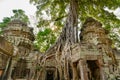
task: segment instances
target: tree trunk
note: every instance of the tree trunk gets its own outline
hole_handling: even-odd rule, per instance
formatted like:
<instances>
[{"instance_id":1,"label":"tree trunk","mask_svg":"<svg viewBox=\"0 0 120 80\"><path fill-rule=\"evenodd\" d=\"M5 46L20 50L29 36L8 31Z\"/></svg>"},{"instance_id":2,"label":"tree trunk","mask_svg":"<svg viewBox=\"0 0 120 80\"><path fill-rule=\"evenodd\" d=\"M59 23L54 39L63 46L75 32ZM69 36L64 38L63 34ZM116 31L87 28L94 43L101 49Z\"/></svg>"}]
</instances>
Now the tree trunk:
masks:
<instances>
[{"instance_id":1,"label":"tree trunk","mask_svg":"<svg viewBox=\"0 0 120 80\"><path fill-rule=\"evenodd\" d=\"M70 53L67 52L70 52L70 49L68 47L69 47L73 44L77 43L78 41L78 25L77 27L78 23L78 12L77 8L78 10L78 5L77 0L71 0L70 3L70 7L68 17L66 21L66 23L63 28L62 32L59 38L58 37L58 41L56 43L58 47L59 45L58 49L59 47L58 53L61 53L62 51L62 54L59 54L61 57L60 59L57 59L60 60L61 59L62 60L62 57L63 57L65 58L63 61L63 63L59 64L57 64L61 66L61 69L58 68L60 77L60 80L62 80L63 78L64 77L64 79L65 80L70 80L69 72L68 68L68 64L71 63L67 60L69 59L65 59L68 57L70 56ZM78 76L77 73L76 72L77 66L76 69L73 65L72 70L73 70L73 74L76 74L76 75L72 75L75 77L74 80L78 80ZM60 61L57 62L59 63ZM64 74L64 76L62 75ZM67 46L66 45L67 43ZM67 54L67 57L66 55Z\"/></svg>"},{"instance_id":2,"label":"tree trunk","mask_svg":"<svg viewBox=\"0 0 120 80\"><path fill-rule=\"evenodd\" d=\"M10 58L8 59L6 67L2 76L1 80L9 80L7 79L9 74L12 61L12 57L8 57Z\"/></svg>"},{"instance_id":3,"label":"tree trunk","mask_svg":"<svg viewBox=\"0 0 120 80\"><path fill-rule=\"evenodd\" d=\"M69 71L68 65L70 62L68 58L67 60L67 58L71 56L71 53L70 46L78 42L78 0L70 0L70 6L68 16L66 20L66 22L64 26L60 35L60 36L56 42L46 53L47 53L46 55L53 53L55 53L55 58L57 62L57 65L56 65L58 69L59 73L60 80L70 80ZM75 66L76 67L72 67L73 72L75 72L75 75L76 73L76 71L77 67ZM75 78L74 80L76 79L77 80L78 80L78 76L76 75ZM66 58L64 61L63 58L63 57ZM66 55L67 53L67 57Z\"/></svg>"},{"instance_id":4,"label":"tree trunk","mask_svg":"<svg viewBox=\"0 0 120 80\"><path fill-rule=\"evenodd\" d=\"M61 32L60 36L56 42L54 46L54 47L58 46L56 47L60 46L60 51L59 49L60 53L68 40L70 44L73 44L78 42L78 4L77 0L70 0L70 7L67 19L66 18L66 22L62 30L62 34Z\"/></svg>"}]
</instances>

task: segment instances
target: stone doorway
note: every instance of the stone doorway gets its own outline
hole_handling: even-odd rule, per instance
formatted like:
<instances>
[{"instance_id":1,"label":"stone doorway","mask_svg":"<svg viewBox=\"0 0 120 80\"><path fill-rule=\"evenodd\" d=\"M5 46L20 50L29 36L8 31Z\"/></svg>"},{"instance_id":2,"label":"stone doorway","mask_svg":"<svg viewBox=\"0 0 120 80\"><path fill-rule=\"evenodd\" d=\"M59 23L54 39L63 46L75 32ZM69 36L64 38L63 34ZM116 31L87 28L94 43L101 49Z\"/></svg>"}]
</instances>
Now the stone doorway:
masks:
<instances>
[{"instance_id":1,"label":"stone doorway","mask_svg":"<svg viewBox=\"0 0 120 80\"><path fill-rule=\"evenodd\" d=\"M27 61L24 59L20 59L17 63L12 72L12 76L11 74L12 79L25 79L29 72L29 70L27 68Z\"/></svg>"},{"instance_id":2,"label":"stone doorway","mask_svg":"<svg viewBox=\"0 0 120 80\"><path fill-rule=\"evenodd\" d=\"M47 70L46 76L46 80L54 80L54 71L52 70Z\"/></svg>"},{"instance_id":3,"label":"stone doorway","mask_svg":"<svg viewBox=\"0 0 120 80\"><path fill-rule=\"evenodd\" d=\"M88 76L88 80L100 80L100 68L97 60L87 60L87 64L88 70L87 69Z\"/></svg>"}]
</instances>

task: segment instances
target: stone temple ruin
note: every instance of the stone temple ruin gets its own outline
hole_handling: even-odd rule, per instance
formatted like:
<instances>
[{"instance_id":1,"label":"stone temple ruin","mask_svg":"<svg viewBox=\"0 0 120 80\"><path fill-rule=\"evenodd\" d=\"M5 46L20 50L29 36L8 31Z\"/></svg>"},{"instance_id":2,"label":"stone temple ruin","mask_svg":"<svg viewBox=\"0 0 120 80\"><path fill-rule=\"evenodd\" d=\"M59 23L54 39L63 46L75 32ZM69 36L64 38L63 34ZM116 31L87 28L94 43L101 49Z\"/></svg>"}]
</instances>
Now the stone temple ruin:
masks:
<instances>
[{"instance_id":1,"label":"stone temple ruin","mask_svg":"<svg viewBox=\"0 0 120 80\"><path fill-rule=\"evenodd\" d=\"M14 20L10 22L7 27L4 28L3 32L3 36L6 41L5 46L1 41L1 46L6 47L2 49L4 50L2 51L6 51L7 50L8 52L7 53L1 52L4 54L1 54L1 58L0 59L2 59L3 57L7 57L11 56L12 57L12 61L9 71L8 75L5 75L10 79L21 79L21 78L23 79L29 77L30 69L31 68L28 68L32 66L29 66L32 62L31 62L34 57L33 58L31 52L32 53L33 52L35 53L34 56L36 53L36 51L34 49L33 45L34 37L32 29L33 31L33 29L27 26L28 25L19 20ZM7 59L5 58L3 59L6 59L6 60L2 60L2 62L1 67L4 67L4 68L1 68L1 73L2 71L3 73L5 68L5 66L7 62ZM29 58L31 57L27 58L29 57L27 56L31 56L32 58L30 61ZM11 49L9 50L9 48L15 48L14 49L14 50L12 49L12 52ZM10 42L12 44L9 46ZM4 66L2 65L4 62ZM9 42L9 44L6 43ZM2 74L1 76L3 76Z\"/></svg>"},{"instance_id":2,"label":"stone temple ruin","mask_svg":"<svg viewBox=\"0 0 120 80\"><path fill-rule=\"evenodd\" d=\"M107 34L109 32L102 28L102 24L92 18L88 18L84 24L81 30L80 38L80 42L70 46L70 51L66 51L67 52L64 54L59 52L57 53L52 53L55 51L50 51L44 54L43 62L41 59L42 66L41 73L40 77L43 78L40 80L111 80L119 78L119 70L120 72L119 63L120 63L119 58L119 52L115 52L114 49L111 48L112 42L109 38ZM117 58L116 56L117 53ZM64 51L64 49L62 50ZM66 50L66 47L65 49ZM44 60L45 59L47 60Z\"/></svg>"},{"instance_id":3,"label":"stone temple ruin","mask_svg":"<svg viewBox=\"0 0 120 80\"><path fill-rule=\"evenodd\" d=\"M47 52L43 54L42 54L37 50L34 48L33 43L34 40L33 29L29 27L23 22L19 20L14 20L9 23L7 27L4 28L2 37L0 37L0 80L114 80L119 78L120 72L120 54L118 50L114 49L111 48L112 42L108 36L108 31L102 28L102 24L92 18L88 18L81 28L80 38L80 42L70 46L70 52L66 50L67 54L53 53L52 49L49 53Z\"/></svg>"}]
</instances>

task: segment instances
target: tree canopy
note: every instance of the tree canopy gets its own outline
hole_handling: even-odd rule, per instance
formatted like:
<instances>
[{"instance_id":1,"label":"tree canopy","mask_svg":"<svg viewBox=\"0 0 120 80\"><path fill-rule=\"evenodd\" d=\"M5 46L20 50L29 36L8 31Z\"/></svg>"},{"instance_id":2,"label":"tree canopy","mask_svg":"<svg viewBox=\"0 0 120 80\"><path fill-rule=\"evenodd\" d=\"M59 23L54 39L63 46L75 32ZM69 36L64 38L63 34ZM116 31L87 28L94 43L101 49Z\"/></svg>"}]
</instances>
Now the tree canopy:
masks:
<instances>
[{"instance_id":1,"label":"tree canopy","mask_svg":"<svg viewBox=\"0 0 120 80\"><path fill-rule=\"evenodd\" d=\"M118 23L118 19L116 19L116 16L112 13L110 13L104 9L107 8L111 10L114 10L119 7L120 1L118 0L100 0L102 1L98 0L79 0L78 3L79 19L82 21L84 21L88 16L93 17L97 19L106 25L106 26L111 24L108 24L108 22L111 22L112 23L111 26L114 22L114 24L117 23ZM41 24L39 24L39 27L44 25L46 26L50 21L55 22L55 24L59 23L60 25L59 21L62 21L63 18L67 16L69 4L70 1L68 0L30 0L30 2L32 2L36 5L37 9L37 12L36 13L39 18ZM44 18L43 16L44 14L48 16L49 17L51 18L49 20Z\"/></svg>"},{"instance_id":2,"label":"tree canopy","mask_svg":"<svg viewBox=\"0 0 120 80\"><path fill-rule=\"evenodd\" d=\"M0 29L0 35L2 33L2 29L7 26L7 25L11 20L18 19L22 20L23 22L30 23L29 20L28 16L24 13L26 12L21 9L15 9L11 11L14 13L13 16L9 17L4 17L2 21L1 23L0 21L0 27L1 31Z\"/></svg>"},{"instance_id":3,"label":"tree canopy","mask_svg":"<svg viewBox=\"0 0 120 80\"><path fill-rule=\"evenodd\" d=\"M14 13L13 16L9 17L4 17L2 22L0 22L0 28L6 27L7 26L7 22L8 24L11 20L15 19L19 19L23 21L24 22L29 23L29 19L27 15L24 13L26 12L21 9L15 9L11 11Z\"/></svg>"},{"instance_id":4,"label":"tree canopy","mask_svg":"<svg viewBox=\"0 0 120 80\"><path fill-rule=\"evenodd\" d=\"M24 10L20 9L15 9L11 11L15 14L12 16L11 15L11 19L19 19L26 23L30 23L29 20L28 16L26 15Z\"/></svg>"},{"instance_id":5,"label":"tree canopy","mask_svg":"<svg viewBox=\"0 0 120 80\"><path fill-rule=\"evenodd\" d=\"M82 24L88 17L92 17L102 23L104 28L110 32L110 36L113 41L113 45L118 47L120 46L119 41L120 43L119 35L120 29L119 31L120 24L120 20L115 16L113 12L109 12L109 10L114 10L120 7L120 0L113 0L115 1L111 0L79 0L77 1L78 5L78 22ZM34 4L37 8L37 12L36 13L39 21L38 26L39 27L49 27L51 23L52 22L54 26L57 26L57 28L61 29L61 26L63 26L65 22L65 20L68 15L69 8L70 4L70 0L30 0L30 2ZM108 8L108 10L105 9ZM117 28L117 33L116 31ZM48 18L45 18L46 17Z\"/></svg>"}]
</instances>

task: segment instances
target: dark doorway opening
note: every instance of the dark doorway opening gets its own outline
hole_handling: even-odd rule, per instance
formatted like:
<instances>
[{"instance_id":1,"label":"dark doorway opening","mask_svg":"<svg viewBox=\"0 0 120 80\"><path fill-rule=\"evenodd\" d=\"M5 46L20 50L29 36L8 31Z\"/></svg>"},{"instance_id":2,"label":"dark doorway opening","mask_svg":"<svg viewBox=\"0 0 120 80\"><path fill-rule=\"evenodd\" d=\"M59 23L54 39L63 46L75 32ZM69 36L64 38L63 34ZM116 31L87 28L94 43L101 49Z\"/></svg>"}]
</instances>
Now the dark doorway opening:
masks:
<instances>
[{"instance_id":1,"label":"dark doorway opening","mask_svg":"<svg viewBox=\"0 0 120 80\"><path fill-rule=\"evenodd\" d=\"M28 76L29 70L27 68L27 63L25 59L20 59L17 63L12 72L12 76L11 74L12 79L17 79L17 78L21 79L22 78L26 78L27 74Z\"/></svg>"},{"instance_id":2,"label":"dark doorway opening","mask_svg":"<svg viewBox=\"0 0 120 80\"><path fill-rule=\"evenodd\" d=\"M91 80L100 80L100 70L99 65L97 60L89 60L87 61L88 69L88 79Z\"/></svg>"},{"instance_id":3,"label":"dark doorway opening","mask_svg":"<svg viewBox=\"0 0 120 80\"><path fill-rule=\"evenodd\" d=\"M54 80L54 71L52 70L47 70L46 76L46 80Z\"/></svg>"},{"instance_id":4,"label":"dark doorway opening","mask_svg":"<svg viewBox=\"0 0 120 80\"><path fill-rule=\"evenodd\" d=\"M57 80L60 80L60 77L58 69L57 72Z\"/></svg>"}]
</instances>

